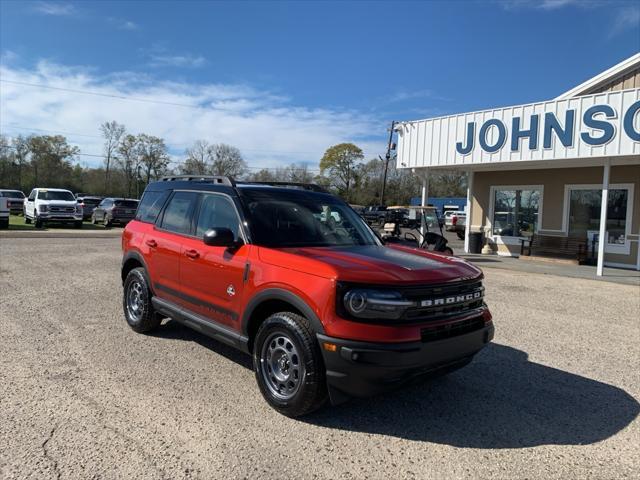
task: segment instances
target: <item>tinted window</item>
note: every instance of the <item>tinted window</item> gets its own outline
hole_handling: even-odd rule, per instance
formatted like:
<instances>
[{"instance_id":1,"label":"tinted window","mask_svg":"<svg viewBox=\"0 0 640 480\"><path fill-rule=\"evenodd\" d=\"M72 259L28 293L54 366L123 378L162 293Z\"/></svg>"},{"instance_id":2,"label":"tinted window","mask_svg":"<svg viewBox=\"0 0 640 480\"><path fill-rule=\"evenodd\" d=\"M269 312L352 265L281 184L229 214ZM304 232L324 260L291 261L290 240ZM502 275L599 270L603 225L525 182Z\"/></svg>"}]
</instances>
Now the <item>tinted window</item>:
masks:
<instances>
[{"instance_id":1,"label":"tinted window","mask_svg":"<svg viewBox=\"0 0 640 480\"><path fill-rule=\"evenodd\" d=\"M83 198L82 201L85 205L97 205L100 203L100 199Z\"/></svg>"},{"instance_id":2,"label":"tinted window","mask_svg":"<svg viewBox=\"0 0 640 480\"><path fill-rule=\"evenodd\" d=\"M5 192L0 192L0 197L15 198L25 198L24 194L20 191L3 191Z\"/></svg>"},{"instance_id":3,"label":"tinted window","mask_svg":"<svg viewBox=\"0 0 640 480\"><path fill-rule=\"evenodd\" d=\"M257 244L272 247L335 246L369 245L379 245L378 241L366 224L350 207L330 195L302 192L265 189L243 189L243 195L250 214L250 222L253 238Z\"/></svg>"},{"instance_id":4,"label":"tinted window","mask_svg":"<svg viewBox=\"0 0 640 480\"><path fill-rule=\"evenodd\" d=\"M170 192L167 190L162 192L154 191L146 191L143 196L138 206L136 217L137 220L145 222L154 223L164 203Z\"/></svg>"},{"instance_id":5,"label":"tinted window","mask_svg":"<svg viewBox=\"0 0 640 480\"><path fill-rule=\"evenodd\" d=\"M191 229L191 217L197 198L197 194L192 192L176 192L170 200L164 212L161 228L178 233L189 234Z\"/></svg>"},{"instance_id":6,"label":"tinted window","mask_svg":"<svg viewBox=\"0 0 640 480\"><path fill-rule=\"evenodd\" d=\"M231 230L237 238L238 234L239 226L239 220L234 206L228 198L218 195L204 195L203 197L198 216L196 232L196 236L203 236L206 231L212 228L227 228Z\"/></svg>"},{"instance_id":7,"label":"tinted window","mask_svg":"<svg viewBox=\"0 0 640 480\"><path fill-rule=\"evenodd\" d=\"M71 192L67 191L56 191L40 190L38 193L38 199L43 200L56 201L54 200L63 201L76 201L76 199Z\"/></svg>"},{"instance_id":8,"label":"tinted window","mask_svg":"<svg viewBox=\"0 0 640 480\"><path fill-rule=\"evenodd\" d=\"M131 209L136 209L138 205L138 202L134 200L117 200L114 202L116 207L126 208Z\"/></svg>"},{"instance_id":9,"label":"tinted window","mask_svg":"<svg viewBox=\"0 0 640 480\"><path fill-rule=\"evenodd\" d=\"M108 208L110 205L112 200L106 199L100 203L99 207L104 208Z\"/></svg>"}]
</instances>

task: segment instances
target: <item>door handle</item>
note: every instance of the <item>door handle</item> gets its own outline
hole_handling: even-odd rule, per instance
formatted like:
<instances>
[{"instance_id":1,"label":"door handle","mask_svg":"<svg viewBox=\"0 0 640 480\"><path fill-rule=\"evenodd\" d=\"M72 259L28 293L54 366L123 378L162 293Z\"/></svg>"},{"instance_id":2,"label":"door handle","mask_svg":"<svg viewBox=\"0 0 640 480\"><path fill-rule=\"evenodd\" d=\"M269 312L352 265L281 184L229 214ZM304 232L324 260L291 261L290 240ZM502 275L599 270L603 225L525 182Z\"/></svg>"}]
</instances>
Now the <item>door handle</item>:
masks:
<instances>
[{"instance_id":1,"label":"door handle","mask_svg":"<svg viewBox=\"0 0 640 480\"><path fill-rule=\"evenodd\" d=\"M155 240L151 239L150 240L146 240L145 244L152 248L158 247L157 246L157 242Z\"/></svg>"},{"instance_id":2,"label":"door handle","mask_svg":"<svg viewBox=\"0 0 640 480\"><path fill-rule=\"evenodd\" d=\"M200 255L198 251L191 249L190 250L186 250L185 253L186 256L192 259L197 259Z\"/></svg>"}]
</instances>

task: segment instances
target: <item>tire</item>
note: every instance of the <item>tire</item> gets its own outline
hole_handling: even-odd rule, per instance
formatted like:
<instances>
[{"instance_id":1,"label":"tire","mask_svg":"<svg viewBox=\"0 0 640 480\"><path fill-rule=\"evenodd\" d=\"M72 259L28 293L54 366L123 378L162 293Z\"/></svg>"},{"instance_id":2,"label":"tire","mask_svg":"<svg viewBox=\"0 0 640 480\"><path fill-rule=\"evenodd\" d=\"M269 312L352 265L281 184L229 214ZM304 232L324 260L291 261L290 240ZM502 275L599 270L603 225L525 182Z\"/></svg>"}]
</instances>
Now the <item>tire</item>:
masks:
<instances>
[{"instance_id":1,"label":"tire","mask_svg":"<svg viewBox=\"0 0 640 480\"><path fill-rule=\"evenodd\" d=\"M28 216L27 218L26 212L24 216L25 224L31 224L32 222L32 221Z\"/></svg>"},{"instance_id":2,"label":"tire","mask_svg":"<svg viewBox=\"0 0 640 480\"><path fill-rule=\"evenodd\" d=\"M94 214L91 215L91 219L90 221L92 225L96 225L96 221L95 216Z\"/></svg>"},{"instance_id":3,"label":"tire","mask_svg":"<svg viewBox=\"0 0 640 480\"><path fill-rule=\"evenodd\" d=\"M103 224L105 228L109 228L112 226L112 222L109 220L107 215L105 214L103 218Z\"/></svg>"},{"instance_id":4,"label":"tire","mask_svg":"<svg viewBox=\"0 0 640 480\"><path fill-rule=\"evenodd\" d=\"M456 232L457 236L460 240L464 240L465 238L465 232L457 231Z\"/></svg>"},{"instance_id":5,"label":"tire","mask_svg":"<svg viewBox=\"0 0 640 480\"><path fill-rule=\"evenodd\" d=\"M151 301L152 295L149 286L146 273L144 269L140 267L131 270L128 274L124 283L123 300L123 308L126 320L129 326L135 331L139 333L145 333L150 332L157 328L161 323L162 317L155 312Z\"/></svg>"},{"instance_id":6,"label":"tire","mask_svg":"<svg viewBox=\"0 0 640 480\"><path fill-rule=\"evenodd\" d=\"M42 228L44 223L42 219L41 219L36 216L35 215L34 220L35 228Z\"/></svg>"},{"instance_id":7,"label":"tire","mask_svg":"<svg viewBox=\"0 0 640 480\"><path fill-rule=\"evenodd\" d=\"M81 229L83 225L83 221L75 221L74 224L74 228Z\"/></svg>"},{"instance_id":8,"label":"tire","mask_svg":"<svg viewBox=\"0 0 640 480\"><path fill-rule=\"evenodd\" d=\"M253 362L257 382L263 396L269 405L282 414L289 417L298 417L309 413L321 407L326 401L328 394L325 375L325 370L319 345L308 321L302 316L288 312L280 312L272 315L263 322L258 330L253 347Z\"/></svg>"},{"instance_id":9,"label":"tire","mask_svg":"<svg viewBox=\"0 0 640 480\"><path fill-rule=\"evenodd\" d=\"M447 247L443 250L443 254L444 253L447 255L453 256L454 254L453 250L449 247Z\"/></svg>"},{"instance_id":10,"label":"tire","mask_svg":"<svg viewBox=\"0 0 640 480\"><path fill-rule=\"evenodd\" d=\"M6 219L4 218L0 220L0 229L8 229L9 225L9 219Z\"/></svg>"}]
</instances>

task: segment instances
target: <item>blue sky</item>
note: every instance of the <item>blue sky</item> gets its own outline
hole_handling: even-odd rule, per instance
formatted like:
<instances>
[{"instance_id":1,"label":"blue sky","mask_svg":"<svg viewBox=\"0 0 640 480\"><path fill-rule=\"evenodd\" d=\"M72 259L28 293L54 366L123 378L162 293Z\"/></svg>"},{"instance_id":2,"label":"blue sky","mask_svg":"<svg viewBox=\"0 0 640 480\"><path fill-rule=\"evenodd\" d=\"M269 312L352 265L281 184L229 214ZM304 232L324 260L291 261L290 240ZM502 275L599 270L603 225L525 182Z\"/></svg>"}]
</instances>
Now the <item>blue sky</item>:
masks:
<instances>
[{"instance_id":1,"label":"blue sky","mask_svg":"<svg viewBox=\"0 0 640 480\"><path fill-rule=\"evenodd\" d=\"M2 54L0 118L4 134L63 131L86 153L101 154L98 123L113 119L125 124L132 133L145 132L165 137L176 157L197 137L237 145L254 168L300 162L316 165L325 148L340 141L352 141L364 147L368 158L383 152L386 124L393 120L408 120L552 98L640 50L640 2L618 1L527 0L472 2L107 2L0 1L0 46ZM98 157L82 157L83 163L96 164Z\"/></svg>"}]
</instances>

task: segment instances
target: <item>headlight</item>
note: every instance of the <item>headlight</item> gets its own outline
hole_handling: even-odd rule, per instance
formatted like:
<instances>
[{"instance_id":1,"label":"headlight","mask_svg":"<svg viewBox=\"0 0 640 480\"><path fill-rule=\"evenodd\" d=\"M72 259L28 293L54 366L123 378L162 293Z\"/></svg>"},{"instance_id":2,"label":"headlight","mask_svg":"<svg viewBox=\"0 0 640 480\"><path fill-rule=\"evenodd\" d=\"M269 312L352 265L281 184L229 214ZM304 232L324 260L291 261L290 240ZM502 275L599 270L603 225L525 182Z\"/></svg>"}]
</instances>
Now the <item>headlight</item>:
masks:
<instances>
[{"instance_id":1,"label":"headlight","mask_svg":"<svg viewBox=\"0 0 640 480\"><path fill-rule=\"evenodd\" d=\"M38 211L42 213L47 212L49 209L47 205L41 205L38 207Z\"/></svg>"},{"instance_id":2,"label":"headlight","mask_svg":"<svg viewBox=\"0 0 640 480\"><path fill-rule=\"evenodd\" d=\"M349 314L355 317L373 319L377 318L392 319L400 319L408 307L415 306L415 302L405 299L399 292L382 290L356 288L347 291L344 295L343 300L344 307Z\"/></svg>"}]
</instances>

